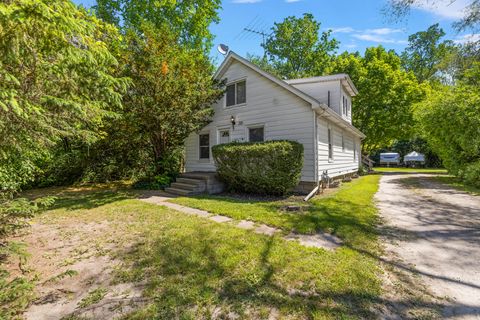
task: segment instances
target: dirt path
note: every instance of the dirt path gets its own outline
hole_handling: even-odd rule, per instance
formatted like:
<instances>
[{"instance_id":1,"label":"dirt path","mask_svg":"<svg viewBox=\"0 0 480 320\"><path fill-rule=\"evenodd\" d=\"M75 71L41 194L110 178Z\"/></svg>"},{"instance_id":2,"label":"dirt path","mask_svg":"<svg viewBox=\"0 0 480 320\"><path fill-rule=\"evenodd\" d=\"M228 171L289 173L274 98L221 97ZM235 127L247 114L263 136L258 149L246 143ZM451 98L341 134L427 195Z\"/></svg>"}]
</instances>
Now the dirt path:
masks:
<instances>
[{"instance_id":1,"label":"dirt path","mask_svg":"<svg viewBox=\"0 0 480 320\"><path fill-rule=\"evenodd\" d=\"M385 219L386 256L385 261L396 269L408 274L413 278L421 278L431 292L442 299L433 304L440 308L441 317L451 319L480 319L480 197L461 192L433 180L431 175L389 174L381 178L379 191L376 196L381 215Z\"/></svg>"}]
</instances>

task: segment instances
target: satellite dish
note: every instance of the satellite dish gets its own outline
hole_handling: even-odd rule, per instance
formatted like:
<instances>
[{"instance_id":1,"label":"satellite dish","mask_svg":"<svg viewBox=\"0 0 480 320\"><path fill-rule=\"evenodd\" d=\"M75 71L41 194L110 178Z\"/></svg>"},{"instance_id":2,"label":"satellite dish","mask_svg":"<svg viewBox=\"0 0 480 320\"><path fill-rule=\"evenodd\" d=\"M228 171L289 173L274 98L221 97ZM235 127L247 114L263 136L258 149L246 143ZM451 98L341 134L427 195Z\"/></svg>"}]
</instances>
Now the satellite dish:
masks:
<instances>
[{"instance_id":1,"label":"satellite dish","mask_svg":"<svg viewBox=\"0 0 480 320\"><path fill-rule=\"evenodd\" d=\"M228 53L229 49L229 47L227 45L223 44L219 44L217 48L218 52L223 55L226 55Z\"/></svg>"}]
</instances>

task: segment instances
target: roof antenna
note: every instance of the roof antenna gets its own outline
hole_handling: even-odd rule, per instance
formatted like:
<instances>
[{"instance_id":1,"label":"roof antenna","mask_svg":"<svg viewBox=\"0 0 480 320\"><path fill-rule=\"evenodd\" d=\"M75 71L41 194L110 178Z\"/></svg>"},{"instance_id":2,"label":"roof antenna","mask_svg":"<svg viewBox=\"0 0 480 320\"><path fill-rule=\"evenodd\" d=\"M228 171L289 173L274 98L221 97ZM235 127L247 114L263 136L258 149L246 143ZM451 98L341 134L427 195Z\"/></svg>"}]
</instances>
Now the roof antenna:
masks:
<instances>
[{"instance_id":1,"label":"roof antenna","mask_svg":"<svg viewBox=\"0 0 480 320\"><path fill-rule=\"evenodd\" d=\"M224 56L229 52L229 47L227 45L223 44L219 44L217 48L218 52Z\"/></svg>"}]
</instances>

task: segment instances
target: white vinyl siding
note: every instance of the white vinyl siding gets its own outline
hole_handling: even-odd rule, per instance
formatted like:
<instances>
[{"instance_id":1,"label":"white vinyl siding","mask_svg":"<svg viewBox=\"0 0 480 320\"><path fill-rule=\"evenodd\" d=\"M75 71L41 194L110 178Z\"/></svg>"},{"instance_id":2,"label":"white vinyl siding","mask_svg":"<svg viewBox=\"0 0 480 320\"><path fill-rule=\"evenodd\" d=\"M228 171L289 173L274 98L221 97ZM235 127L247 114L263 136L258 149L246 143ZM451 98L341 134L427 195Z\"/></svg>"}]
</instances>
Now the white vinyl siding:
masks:
<instances>
[{"instance_id":1,"label":"white vinyl siding","mask_svg":"<svg viewBox=\"0 0 480 320\"><path fill-rule=\"evenodd\" d=\"M302 143L304 147L304 165L301 178L302 181L315 181L314 126L314 120L311 105L292 93L259 74L247 66L234 60L221 77L233 80L238 79L246 79L247 104L239 108L233 107L225 108L225 96L213 106L215 113L210 124L199 132L207 131L216 132L220 129L230 128L230 141L248 141L248 129L260 125L264 127L264 140L292 140ZM186 171L215 171L215 165L212 158L209 162L202 162L198 160L198 134L191 134L186 141L186 161L185 165ZM233 115L237 121L233 129L230 120ZM216 137L213 142L210 134L211 147L218 142Z\"/></svg>"},{"instance_id":2,"label":"white vinyl siding","mask_svg":"<svg viewBox=\"0 0 480 320\"><path fill-rule=\"evenodd\" d=\"M318 171L320 174L326 170L330 176L358 170L358 161L351 161L354 157L355 142L357 147L360 145L360 141L359 137L355 136L351 133L343 130L332 123L321 117L317 117L317 127ZM328 134L329 128L330 128L332 144L332 154L333 160L329 157ZM342 135L343 137L343 149L342 146Z\"/></svg>"}]
</instances>

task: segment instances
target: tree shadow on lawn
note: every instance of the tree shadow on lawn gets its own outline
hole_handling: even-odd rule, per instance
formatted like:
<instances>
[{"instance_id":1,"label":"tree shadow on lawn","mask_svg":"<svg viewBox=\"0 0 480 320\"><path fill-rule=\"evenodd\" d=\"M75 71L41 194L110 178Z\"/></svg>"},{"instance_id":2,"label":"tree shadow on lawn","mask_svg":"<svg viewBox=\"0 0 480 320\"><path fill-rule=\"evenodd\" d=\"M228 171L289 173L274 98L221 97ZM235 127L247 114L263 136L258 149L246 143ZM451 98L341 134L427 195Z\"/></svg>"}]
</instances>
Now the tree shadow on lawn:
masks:
<instances>
[{"instance_id":1,"label":"tree shadow on lawn","mask_svg":"<svg viewBox=\"0 0 480 320\"><path fill-rule=\"evenodd\" d=\"M105 191L77 191L65 193L56 199L54 204L48 208L53 210L57 209L64 209L70 211L85 209L92 209L119 201L136 198L133 194L125 190L109 190Z\"/></svg>"},{"instance_id":2,"label":"tree shadow on lawn","mask_svg":"<svg viewBox=\"0 0 480 320\"><path fill-rule=\"evenodd\" d=\"M371 318L373 314L369 304L376 299L375 289L360 290L362 273L340 275L355 281L354 288L350 288L345 279L321 279L330 277L329 273L319 275L315 264L310 264L309 259L314 259L317 263L336 255L322 250L310 250L293 245L275 237L251 235L244 231L236 231L232 238L223 239L226 233L198 228L187 235L174 237L162 236L140 245L132 252L128 253L123 257L132 265L131 269L126 269L118 275L126 280L144 277L148 284L146 295L152 297L155 302L150 308L148 316L165 319L192 318L227 318L233 314L248 318L265 319L271 314L310 319L321 315L336 318L349 317L354 318L358 317ZM303 264L297 260L306 259ZM325 288L318 284L325 282ZM368 276L363 280L368 284Z\"/></svg>"},{"instance_id":3,"label":"tree shadow on lawn","mask_svg":"<svg viewBox=\"0 0 480 320\"><path fill-rule=\"evenodd\" d=\"M356 245L360 243L369 247L376 234L375 224L377 220L375 207L371 203L367 204L359 203L353 199L334 197L327 197L315 200L310 203L301 204L300 211L293 212L282 210L285 205L285 201L273 201L267 202L246 200L227 197L207 196L209 197L191 197L198 200L215 200L209 208L217 214L221 214L233 217L237 219L246 219L276 227L286 231L304 234L313 234L319 232L328 232ZM198 205L190 204L199 209L209 210L204 204ZM239 205L235 207L223 207L223 203ZM217 205L218 209L212 209Z\"/></svg>"}]
</instances>

